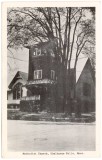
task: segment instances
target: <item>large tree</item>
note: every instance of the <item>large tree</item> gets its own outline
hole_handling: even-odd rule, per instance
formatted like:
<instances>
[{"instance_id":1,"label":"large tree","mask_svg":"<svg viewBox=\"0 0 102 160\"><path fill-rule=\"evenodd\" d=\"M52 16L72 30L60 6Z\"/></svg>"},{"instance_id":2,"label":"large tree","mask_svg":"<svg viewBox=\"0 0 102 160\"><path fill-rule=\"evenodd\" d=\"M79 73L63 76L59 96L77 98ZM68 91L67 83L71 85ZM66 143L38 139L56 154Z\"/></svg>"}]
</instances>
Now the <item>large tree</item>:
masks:
<instances>
[{"instance_id":1,"label":"large tree","mask_svg":"<svg viewBox=\"0 0 102 160\"><path fill-rule=\"evenodd\" d=\"M28 47L28 48L38 42L50 41L56 44L56 56L59 60L62 66L63 80L63 98L64 96L63 103L63 111L68 102L70 99L70 92L71 88L69 87L71 82L70 75L70 70L73 56L75 60L74 63L74 69L76 73L76 70L77 62L80 54L82 53L88 55L93 60L95 57L95 53L91 51L90 52L90 48L94 48L95 44L95 8L82 8L68 7L64 8L52 7L44 7L46 8L39 7L35 8L28 7L24 8L8 8L8 15L7 19L8 21L7 25L8 37L8 49L12 48L13 47ZM67 79L68 76L69 82Z\"/></svg>"}]
</instances>

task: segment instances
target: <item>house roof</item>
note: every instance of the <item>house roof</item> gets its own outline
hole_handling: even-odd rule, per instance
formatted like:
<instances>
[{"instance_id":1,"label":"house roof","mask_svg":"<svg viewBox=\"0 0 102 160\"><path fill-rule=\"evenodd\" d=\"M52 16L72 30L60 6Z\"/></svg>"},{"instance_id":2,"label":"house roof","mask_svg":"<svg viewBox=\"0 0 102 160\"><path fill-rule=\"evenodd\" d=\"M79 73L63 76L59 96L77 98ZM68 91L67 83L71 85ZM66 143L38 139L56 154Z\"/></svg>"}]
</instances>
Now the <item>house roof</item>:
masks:
<instances>
[{"instance_id":1,"label":"house roof","mask_svg":"<svg viewBox=\"0 0 102 160\"><path fill-rule=\"evenodd\" d=\"M10 89L11 89L13 85L16 81L16 80L21 79L25 81L25 83L28 79L28 73L23 72L19 71L18 71L10 83L8 87Z\"/></svg>"},{"instance_id":2,"label":"house roof","mask_svg":"<svg viewBox=\"0 0 102 160\"><path fill-rule=\"evenodd\" d=\"M28 79L28 73L23 72L19 71L18 71L22 77L22 79L27 81Z\"/></svg>"}]
</instances>

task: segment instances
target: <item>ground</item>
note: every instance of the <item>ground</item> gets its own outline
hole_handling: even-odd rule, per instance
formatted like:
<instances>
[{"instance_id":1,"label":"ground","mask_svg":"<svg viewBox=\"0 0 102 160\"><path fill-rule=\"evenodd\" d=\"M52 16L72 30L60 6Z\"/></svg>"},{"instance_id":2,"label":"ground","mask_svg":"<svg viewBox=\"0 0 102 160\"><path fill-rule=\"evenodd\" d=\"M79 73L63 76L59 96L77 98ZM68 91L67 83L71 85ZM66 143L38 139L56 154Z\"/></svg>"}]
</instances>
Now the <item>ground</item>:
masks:
<instances>
[{"instance_id":1,"label":"ground","mask_svg":"<svg viewBox=\"0 0 102 160\"><path fill-rule=\"evenodd\" d=\"M95 151L95 124L93 123L87 124L83 124L73 123L73 124L66 122L54 122L28 121L12 120L8 120L8 150L11 151Z\"/></svg>"}]
</instances>

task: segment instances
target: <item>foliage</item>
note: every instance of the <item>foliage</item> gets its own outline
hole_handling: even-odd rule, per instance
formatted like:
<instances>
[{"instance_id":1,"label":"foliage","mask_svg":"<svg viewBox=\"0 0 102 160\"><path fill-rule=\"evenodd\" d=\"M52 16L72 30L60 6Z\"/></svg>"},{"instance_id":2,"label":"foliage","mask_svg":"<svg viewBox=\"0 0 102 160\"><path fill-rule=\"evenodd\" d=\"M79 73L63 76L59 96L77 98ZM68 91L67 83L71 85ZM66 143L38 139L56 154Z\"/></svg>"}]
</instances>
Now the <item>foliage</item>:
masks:
<instances>
[{"instance_id":1,"label":"foliage","mask_svg":"<svg viewBox=\"0 0 102 160\"><path fill-rule=\"evenodd\" d=\"M45 41L49 40L54 39L57 45L58 52L60 50L62 56L63 54L63 58L68 58L67 54L70 54L69 57L70 57L73 48L75 49L76 46L80 48L87 38L89 40L95 39L94 34L95 36L94 21L94 16L91 11L85 8L45 8L40 8L42 7L36 8L31 8L27 7L25 8L9 8L8 11L8 16L7 18L8 22L7 26L8 32L8 47L21 46L26 46L34 45L34 43L38 43L40 41Z\"/></svg>"}]
</instances>

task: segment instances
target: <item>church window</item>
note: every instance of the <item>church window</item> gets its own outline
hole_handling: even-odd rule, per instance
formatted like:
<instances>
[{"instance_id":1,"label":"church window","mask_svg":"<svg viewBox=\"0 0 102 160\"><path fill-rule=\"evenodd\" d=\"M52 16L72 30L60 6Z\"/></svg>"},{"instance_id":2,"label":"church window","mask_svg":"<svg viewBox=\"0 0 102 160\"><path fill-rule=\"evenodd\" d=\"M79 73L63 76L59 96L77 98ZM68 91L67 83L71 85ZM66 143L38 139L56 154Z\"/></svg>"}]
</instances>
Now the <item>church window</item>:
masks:
<instances>
[{"instance_id":1,"label":"church window","mask_svg":"<svg viewBox=\"0 0 102 160\"><path fill-rule=\"evenodd\" d=\"M35 70L34 73L34 79L42 79L42 70Z\"/></svg>"},{"instance_id":2,"label":"church window","mask_svg":"<svg viewBox=\"0 0 102 160\"><path fill-rule=\"evenodd\" d=\"M41 55L41 49L35 48L35 50L33 54L34 56L38 56Z\"/></svg>"},{"instance_id":3,"label":"church window","mask_svg":"<svg viewBox=\"0 0 102 160\"><path fill-rule=\"evenodd\" d=\"M55 79L55 71L53 70L51 70L51 79Z\"/></svg>"}]
</instances>

